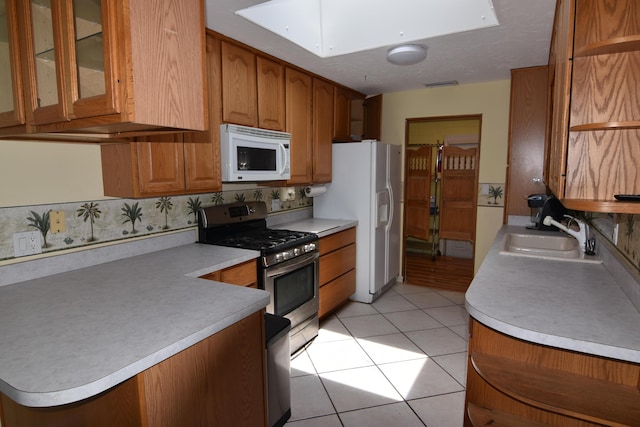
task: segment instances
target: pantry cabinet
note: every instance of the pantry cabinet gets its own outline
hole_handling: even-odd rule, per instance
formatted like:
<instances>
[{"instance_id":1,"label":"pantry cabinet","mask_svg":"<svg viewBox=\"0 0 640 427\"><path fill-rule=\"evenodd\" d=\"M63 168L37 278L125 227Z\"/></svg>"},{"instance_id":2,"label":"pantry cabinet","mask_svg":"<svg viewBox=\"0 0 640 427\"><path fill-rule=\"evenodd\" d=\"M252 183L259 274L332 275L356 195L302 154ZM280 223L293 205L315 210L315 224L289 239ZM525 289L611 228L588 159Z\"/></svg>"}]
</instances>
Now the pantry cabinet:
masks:
<instances>
[{"instance_id":1,"label":"pantry cabinet","mask_svg":"<svg viewBox=\"0 0 640 427\"><path fill-rule=\"evenodd\" d=\"M319 266L319 317L323 318L346 302L355 293L356 281L356 244L355 240L356 230L355 227L321 238L319 242L319 251L320 255Z\"/></svg>"},{"instance_id":2,"label":"pantry cabinet","mask_svg":"<svg viewBox=\"0 0 640 427\"><path fill-rule=\"evenodd\" d=\"M27 123L33 126L32 132L71 132L114 135L133 131L149 133L157 129L206 130L205 50L204 45L204 1L190 0L188 4L157 0L151 8L147 3L130 1L116 2L109 1L75 2L69 0L34 0L19 2L18 19L20 30Z\"/></svg>"},{"instance_id":3,"label":"pantry cabinet","mask_svg":"<svg viewBox=\"0 0 640 427\"><path fill-rule=\"evenodd\" d=\"M613 1L581 0L564 0L558 2L550 52L551 128L546 157L546 183L568 209L595 211L640 213L638 204L615 201L614 194L640 194L640 177L636 169L640 155L640 98L636 79L640 61L640 5L633 0Z\"/></svg>"},{"instance_id":4,"label":"pantry cabinet","mask_svg":"<svg viewBox=\"0 0 640 427\"><path fill-rule=\"evenodd\" d=\"M18 38L17 0L5 0L0 6L0 73L3 77L0 82L0 133L24 132L25 118L23 96L23 83L21 71L20 46Z\"/></svg>"}]
</instances>

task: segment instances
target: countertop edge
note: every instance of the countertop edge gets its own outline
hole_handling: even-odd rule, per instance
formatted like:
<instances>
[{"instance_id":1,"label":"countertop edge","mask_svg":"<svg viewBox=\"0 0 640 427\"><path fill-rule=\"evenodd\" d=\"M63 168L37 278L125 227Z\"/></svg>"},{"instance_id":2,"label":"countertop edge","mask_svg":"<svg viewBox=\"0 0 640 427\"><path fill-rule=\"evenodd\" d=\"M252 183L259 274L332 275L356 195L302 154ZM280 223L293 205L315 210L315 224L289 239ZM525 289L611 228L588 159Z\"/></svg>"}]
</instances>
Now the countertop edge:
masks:
<instances>
[{"instance_id":1,"label":"countertop edge","mask_svg":"<svg viewBox=\"0 0 640 427\"><path fill-rule=\"evenodd\" d=\"M465 296L465 306L470 316L481 323L497 331L515 338L542 345L635 363L640 363L640 349L631 348L572 337L568 334L564 335L550 331L536 331L514 323L523 322L517 315L510 314L511 320L501 318L501 312L492 313L487 310L497 306L485 303L489 299L498 297L497 288L491 289L488 284L494 282L497 277L494 267L512 270L525 270L525 263L537 263L536 267L545 266L549 269L557 268L566 269L568 277L572 275L571 268L584 268L585 264L568 263L563 265L561 261L544 261L532 259L528 260L523 257L506 257L499 260L499 247L506 232L522 231L523 227L504 226L499 231L489 252L467 292ZM503 299L501 304L510 307L504 310L511 312L518 311L517 303L531 303L532 293L522 294L523 301L517 301L515 297L518 291L507 300ZM598 265L590 264L591 272L597 271L603 277L608 277L609 283L605 286L617 286L614 280L607 271L604 265ZM629 312L633 304L620 289L618 300L627 299L621 302ZM501 286L507 286L511 284L503 281ZM550 264L541 264L541 262L555 263L555 267ZM525 281L531 278L523 276ZM560 317L568 315L563 312ZM640 319L640 312L636 318ZM527 230L527 233L536 231Z\"/></svg>"},{"instance_id":2,"label":"countertop edge","mask_svg":"<svg viewBox=\"0 0 640 427\"><path fill-rule=\"evenodd\" d=\"M0 391L19 404L31 407L50 407L74 403L93 397L110 389L132 378L155 365L202 341L267 306L269 301L269 295L264 295L262 299L207 328L201 330L173 344L145 357L134 363L108 376L87 384L70 389L42 393L24 392L17 390L1 381L9 390L4 387ZM214 282L221 284L231 286L220 282Z\"/></svg>"}]
</instances>

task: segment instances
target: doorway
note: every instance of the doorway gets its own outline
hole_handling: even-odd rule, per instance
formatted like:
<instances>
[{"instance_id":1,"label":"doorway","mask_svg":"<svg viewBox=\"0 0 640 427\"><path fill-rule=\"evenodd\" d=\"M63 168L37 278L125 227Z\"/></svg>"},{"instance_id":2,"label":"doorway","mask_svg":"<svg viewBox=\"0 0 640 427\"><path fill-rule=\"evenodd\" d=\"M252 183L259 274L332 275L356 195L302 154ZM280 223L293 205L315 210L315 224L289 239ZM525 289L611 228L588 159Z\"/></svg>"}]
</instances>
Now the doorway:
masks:
<instances>
[{"instance_id":1,"label":"doorway","mask_svg":"<svg viewBox=\"0 0 640 427\"><path fill-rule=\"evenodd\" d=\"M407 119L405 133L405 159L404 180L405 184L403 238L403 271L407 283L465 292L473 276L473 261L475 246L475 233L481 127L482 115L432 117Z\"/></svg>"}]
</instances>

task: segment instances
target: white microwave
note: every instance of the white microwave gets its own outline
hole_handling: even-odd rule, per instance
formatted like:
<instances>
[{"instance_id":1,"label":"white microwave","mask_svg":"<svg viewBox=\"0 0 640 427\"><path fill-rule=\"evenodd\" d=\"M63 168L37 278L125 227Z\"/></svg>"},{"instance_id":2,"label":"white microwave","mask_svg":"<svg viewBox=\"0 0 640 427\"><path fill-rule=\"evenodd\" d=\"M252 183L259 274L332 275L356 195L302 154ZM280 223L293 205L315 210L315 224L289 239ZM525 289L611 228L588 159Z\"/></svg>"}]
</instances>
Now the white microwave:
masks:
<instances>
[{"instance_id":1,"label":"white microwave","mask_svg":"<svg viewBox=\"0 0 640 427\"><path fill-rule=\"evenodd\" d=\"M224 124L220 126L221 162L222 182L247 182L281 180L288 180L290 176L290 146L291 134L282 132L230 124Z\"/></svg>"}]
</instances>

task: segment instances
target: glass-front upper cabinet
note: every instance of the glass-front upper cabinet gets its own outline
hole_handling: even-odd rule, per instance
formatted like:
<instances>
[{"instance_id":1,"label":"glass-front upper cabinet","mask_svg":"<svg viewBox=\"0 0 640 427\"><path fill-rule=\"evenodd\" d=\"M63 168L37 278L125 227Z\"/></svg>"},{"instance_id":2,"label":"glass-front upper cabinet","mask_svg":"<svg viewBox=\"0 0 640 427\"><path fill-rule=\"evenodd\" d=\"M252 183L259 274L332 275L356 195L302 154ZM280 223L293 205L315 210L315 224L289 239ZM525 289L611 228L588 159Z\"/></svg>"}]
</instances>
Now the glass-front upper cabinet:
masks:
<instances>
[{"instance_id":1,"label":"glass-front upper cabinet","mask_svg":"<svg viewBox=\"0 0 640 427\"><path fill-rule=\"evenodd\" d=\"M20 70L20 62L18 42L18 35L16 8L15 0L0 0L0 128L12 127L25 124L22 89L22 80Z\"/></svg>"},{"instance_id":2,"label":"glass-front upper cabinet","mask_svg":"<svg viewBox=\"0 0 640 427\"><path fill-rule=\"evenodd\" d=\"M87 117L118 112L115 83L117 71L116 64L118 56L112 49L115 44L111 39L115 25L109 22L110 13L109 4L114 2L96 0L73 0L68 2L71 8L68 12L72 18L74 29L72 43L70 47L73 67L71 75L73 106L73 117Z\"/></svg>"},{"instance_id":3,"label":"glass-front upper cabinet","mask_svg":"<svg viewBox=\"0 0 640 427\"><path fill-rule=\"evenodd\" d=\"M111 68L115 61L109 51L110 44L106 36L104 17L109 15L108 7L111 2L98 0L32 0L25 5L25 23L24 36L27 49L30 84L30 100L34 124L43 124L67 121L76 118L90 117L115 112L115 96L111 80L113 73Z\"/></svg>"}]
</instances>

